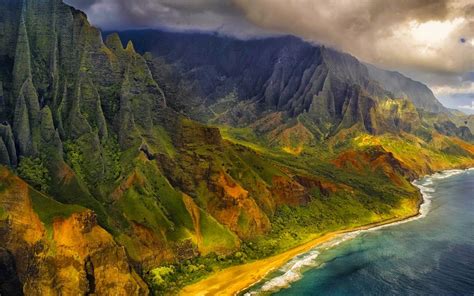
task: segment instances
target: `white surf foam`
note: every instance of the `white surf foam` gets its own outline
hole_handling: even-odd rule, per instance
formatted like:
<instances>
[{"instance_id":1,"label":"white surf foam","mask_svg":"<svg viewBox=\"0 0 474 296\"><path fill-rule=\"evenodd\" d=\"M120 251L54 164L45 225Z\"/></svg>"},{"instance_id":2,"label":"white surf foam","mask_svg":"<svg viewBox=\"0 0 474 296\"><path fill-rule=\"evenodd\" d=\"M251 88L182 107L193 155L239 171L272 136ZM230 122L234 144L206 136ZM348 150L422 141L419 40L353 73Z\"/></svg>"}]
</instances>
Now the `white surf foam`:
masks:
<instances>
[{"instance_id":1,"label":"white surf foam","mask_svg":"<svg viewBox=\"0 0 474 296\"><path fill-rule=\"evenodd\" d=\"M419 180L414 181L412 184L418 188L422 194L423 200L420 206L419 215L408 219L388 224L378 226L363 230L354 231L342 234L331 240L302 255L298 256L279 269L283 274L275 277L264 283L258 290L246 293L244 296L249 296L258 295L262 293L275 292L288 287L293 283L301 279L302 275L306 268L316 266L316 261L321 251L332 248L344 242L352 239L363 233L370 232L410 222L426 217L430 210L432 197L431 193L435 192L434 184L433 180L437 180L444 179L466 172L466 170L450 170L437 173ZM469 171L474 170L472 167Z\"/></svg>"},{"instance_id":2,"label":"white surf foam","mask_svg":"<svg viewBox=\"0 0 474 296\"><path fill-rule=\"evenodd\" d=\"M436 180L445 179L453 176L458 175L467 171L469 171L473 168L466 170L449 170L436 173L430 176L429 178L436 179Z\"/></svg>"},{"instance_id":3,"label":"white surf foam","mask_svg":"<svg viewBox=\"0 0 474 296\"><path fill-rule=\"evenodd\" d=\"M307 268L316 266L317 264L316 260L318 257L321 251L327 250L336 246L344 242L352 239L358 236L363 231L354 231L346 233L337 236L333 239L316 247L316 248L308 252L298 256L278 270L284 274L282 274L271 279L264 283L257 291L248 292L243 296L249 296L258 295L262 293L275 292L288 287L293 283L301 279L303 275L302 274Z\"/></svg>"},{"instance_id":4,"label":"white surf foam","mask_svg":"<svg viewBox=\"0 0 474 296\"><path fill-rule=\"evenodd\" d=\"M302 277L302 273L303 269L312 266L314 266L316 258L319 256L320 252L315 250L313 250L299 258L293 260L284 268L285 272L283 275L276 277L267 282L261 287L261 291L266 292L274 291L288 286L288 284L294 282L298 280Z\"/></svg>"}]
</instances>

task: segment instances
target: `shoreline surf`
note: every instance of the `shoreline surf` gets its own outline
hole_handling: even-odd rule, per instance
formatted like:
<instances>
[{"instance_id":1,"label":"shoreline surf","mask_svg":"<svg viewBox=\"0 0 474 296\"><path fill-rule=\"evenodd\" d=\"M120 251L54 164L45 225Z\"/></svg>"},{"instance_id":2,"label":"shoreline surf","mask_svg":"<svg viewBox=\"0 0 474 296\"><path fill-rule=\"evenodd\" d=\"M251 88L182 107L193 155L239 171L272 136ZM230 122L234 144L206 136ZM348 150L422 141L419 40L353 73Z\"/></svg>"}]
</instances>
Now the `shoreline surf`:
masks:
<instances>
[{"instance_id":1,"label":"shoreline surf","mask_svg":"<svg viewBox=\"0 0 474 296\"><path fill-rule=\"evenodd\" d=\"M448 178L468 171L473 169L467 169L463 170L449 170L438 172L434 174L425 176L411 183L419 189L423 199L419 206L418 214L412 217L408 217L392 223L388 222L370 228L359 230L354 230L343 234L337 237L332 240L315 247L314 249L304 254L299 255L280 268L283 274L270 279L264 283L256 293L255 291L246 293L245 296L249 296L256 295L260 292L272 293L287 288L290 284L300 280L305 270L318 266L315 261L321 253L342 243L355 238L364 233L370 232L414 221L426 217L430 210L432 197L430 193L434 192L434 189L429 187L434 184L432 180L438 180ZM261 280L243 291L263 282Z\"/></svg>"},{"instance_id":2,"label":"shoreline surf","mask_svg":"<svg viewBox=\"0 0 474 296\"><path fill-rule=\"evenodd\" d=\"M416 211L411 215L402 218L398 217L349 229L336 231L324 234L301 245L284 252L271 257L223 269L196 283L183 288L179 295L237 295L261 283L271 273L279 269L287 269L283 275L271 279L264 283L262 292L273 292L282 289L301 278L301 270L306 267L310 267L321 251L332 248L345 241L355 238L360 234L406 223L425 217L429 211L431 203L431 197L430 193L432 189L428 186L432 184L434 179L444 179L473 169L462 170L449 170L438 172L428 176L424 176L412 182L420 191L420 197ZM244 295L254 295L256 292L249 292ZM279 278L287 276L287 279Z\"/></svg>"}]
</instances>

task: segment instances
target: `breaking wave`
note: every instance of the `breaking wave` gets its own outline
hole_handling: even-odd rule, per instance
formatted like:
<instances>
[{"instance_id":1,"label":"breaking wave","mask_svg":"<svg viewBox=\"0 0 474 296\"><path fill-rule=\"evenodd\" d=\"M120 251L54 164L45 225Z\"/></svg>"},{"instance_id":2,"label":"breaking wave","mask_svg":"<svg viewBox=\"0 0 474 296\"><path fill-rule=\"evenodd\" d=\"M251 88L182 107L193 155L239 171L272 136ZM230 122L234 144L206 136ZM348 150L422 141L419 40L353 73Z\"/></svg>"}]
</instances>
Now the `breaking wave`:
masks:
<instances>
[{"instance_id":1,"label":"breaking wave","mask_svg":"<svg viewBox=\"0 0 474 296\"><path fill-rule=\"evenodd\" d=\"M293 283L301 279L304 271L312 267L317 267L318 264L316 260L321 252L334 247L344 242L352 239L363 233L370 232L406 223L426 217L430 210L432 201L432 195L431 194L435 192L434 181L444 179L469 171L473 171L474 168L466 170L451 170L440 172L413 182L412 184L418 188L422 194L423 200L419 210L419 215L414 217L388 224L378 226L367 229L354 231L342 234L330 241L316 247L312 250L296 257L278 270L280 274L263 283L257 290L245 293L244 296L251 296L272 293L288 287Z\"/></svg>"}]
</instances>

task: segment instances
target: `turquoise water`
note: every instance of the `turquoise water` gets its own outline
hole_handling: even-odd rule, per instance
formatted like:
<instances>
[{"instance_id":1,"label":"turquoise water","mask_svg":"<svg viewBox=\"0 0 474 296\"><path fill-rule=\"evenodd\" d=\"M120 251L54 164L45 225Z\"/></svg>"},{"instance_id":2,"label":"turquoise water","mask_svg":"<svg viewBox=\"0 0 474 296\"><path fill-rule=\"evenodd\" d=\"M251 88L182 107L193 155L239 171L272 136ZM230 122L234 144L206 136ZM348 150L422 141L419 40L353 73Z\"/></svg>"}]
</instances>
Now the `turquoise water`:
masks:
<instances>
[{"instance_id":1,"label":"turquoise water","mask_svg":"<svg viewBox=\"0 0 474 296\"><path fill-rule=\"evenodd\" d=\"M265 295L269 294L282 296L293 295L469 295L474 296L474 170L443 172L416 182L424 194L425 198L421 217L407 222L373 230L354 233L341 237L328 244L296 258L263 282L255 286L247 295Z\"/></svg>"}]
</instances>

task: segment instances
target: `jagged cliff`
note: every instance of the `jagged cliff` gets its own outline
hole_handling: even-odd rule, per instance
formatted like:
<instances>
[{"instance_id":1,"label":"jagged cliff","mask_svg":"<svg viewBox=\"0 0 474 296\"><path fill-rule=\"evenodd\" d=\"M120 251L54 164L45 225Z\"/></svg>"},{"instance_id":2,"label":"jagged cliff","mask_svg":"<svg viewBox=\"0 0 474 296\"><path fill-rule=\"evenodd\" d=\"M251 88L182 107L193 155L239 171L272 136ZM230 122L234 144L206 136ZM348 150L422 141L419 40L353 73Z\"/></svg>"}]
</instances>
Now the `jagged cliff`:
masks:
<instances>
[{"instance_id":1,"label":"jagged cliff","mask_svg":"<svg viewBox=\"0 0 474 296\"><path fill-rule=\"evenodd\" d=\"M0 206L3 212L0 218L0 237L2 244L0 249L4 260L0 266L2 270L11 270L10 274L4 276L12 283L1 287L2 294L10 295L23 293L27 295L80 294L119 295L142 295L148 292L147 286L130 266L124 248L116 244L112 236L99 226L94 212L78 206L65 206L49 198L30 187L16 176L2 168L0 172L1 192ZM54 216L50 215L54 210Z\"/></svg>"},{"instance_id":2,"label":"jagged cliff","mask_svg":"<svg viewBox=\"0 0 474 296\"><path fill-rule=\"evenodd\" d=\"M367 65L371 79L379 82L384 88L392 93L397 97L412 100L415 105L416 106L426 111L439 113L442 112L448 113L448 109L443 106L435 97L433 93L426 85L408 78L397 72L383 70L371 65Z\"/></svg>"},{"instance_id":3,"label":"jagged cliff","mask_svg":"<svg viewBox=\"0 0 474 296\"><path fill-rule=\"evenodd\" d=\"M262 100L265 104L265 110L269 108L287 111L293 116L308 110L312 102L312 97L322 91L324 85L336 81L340 84L357 85L367 91L370 95L383 98L385 96L408 99L418 107L430 112L447 112L427 87L400 74L379 69L362 63L353 57L319 45L314 45L291 36L278 37L250 40L240 40L222 36L194 33L176 33L160 31L144 30L119 33L124 40L133 40L140 52L151 52L156 56L161 57L168 63L175 66L185 79L199 82L193 90L204 98L219 99L235 90L237 100ZM209 100L205 104L212 105L215 101Z\"/></svg>"},{"instance_id":4,"label":"jagged cliff","mask_svg":"<svg viewBox=\"0 0 474 296\"><path fill-rule=\"evenodd\" d=\"M241 127L247 126L274 113L283 113L283 123L293 122L296 117L319 139L328 139L343 130L357 125L360 130L373 134L408 132L420 135L435 127L434 122L423 120L423 113L434 113L446 117L450 112L440 104L429 88L398 73L386 71L360 62L352 56L321 46L311 44L290 36L245 40L202 33L177 33L149 30L120 32L123 40L134 40L140 53L150 52L156 57L147 56L154 78L171 93L176 93L178 98L170 104L196 120ZM467 130L456 134L464 134L463 139L470 140L470 134ZM436 128L440 132L450 136L444 129ZM437 121L438 126L445 124ZM186 98L183 102L179 97Z\"/></svg>"},{"instance_id":5,"label":"jagged cliff","mask_svg":"<svg viewBox=\"0 0 474 296\"><path fill-rule=\"evenodd\" d=\"M96 213L101 225L111 230L103 203L88 181L95 180L99 183L109 179L110 171L103 147L111 136L127 128L127 136L119 141L124 150L133 141L140 141L141 134L147 132L153 124L151 112L165 105L163 94L153 80L144 60L133 51L133 46L114 48L113 37L109 48L103 43L100 32L89 25L84 14L58 1L2 1L0 61L2 88L1 96L0 157L1 164L23 171L29 181L62 202L80 204L93 209L64 216L68 208L43 197L44 201L38 202L40 194L2 168L2 197L0 203L5 214L2 218L2 247L14 260L17 273L25 294L42 295L51 293L82 294L86 293L134 295L147 293L148 288L130 265L125 250L116 243L112 235L98 225ZM80 168L72 168L64 147L75 145L76 153L88 155L85 163L90 164L85 175L79 172ZM64 207L64 211L48 212L54 208ZM45 172L46 179L40 179L39 172ZM140 102L136 101L140 92ZM39 165L42 171L35 170Z\"/></svg>"},{"instance_id":6,"label":"jagged cliff","mask_svg":"<svg viewBox=\"0 0 474 296\"><path fill-rule=\"evenodd\" d=\"M134 48L143 49L142 38L124 44L116 33L103 38L100 31L90 26L85 15L59 0L0 0L0 216L0 294L59 294L142 295L171 291L218 268L272 254L302 242L315 233L392 218L408 203L415 204L418 194L407 180L435 170L472 164L473 146L459 138L471 139L470 130L450 124L450 119L418 110L410 98L397 98L380 83L371 79L367 67L354 58L323 47L311 46L295 38L243 41L195 34L182 39L171 34L160 41L162 60L140 55ZM161 265L173 265L160 275Z\"/></svg>"}]
</instances>

